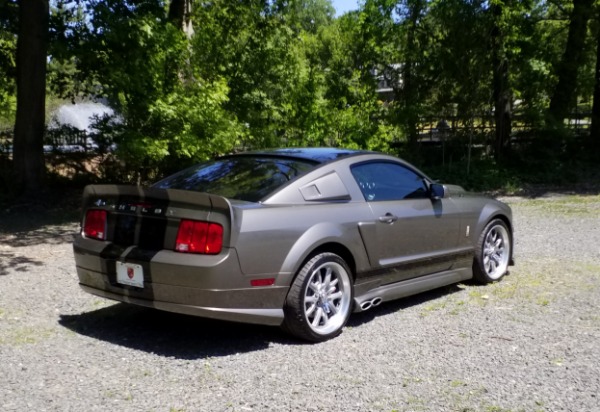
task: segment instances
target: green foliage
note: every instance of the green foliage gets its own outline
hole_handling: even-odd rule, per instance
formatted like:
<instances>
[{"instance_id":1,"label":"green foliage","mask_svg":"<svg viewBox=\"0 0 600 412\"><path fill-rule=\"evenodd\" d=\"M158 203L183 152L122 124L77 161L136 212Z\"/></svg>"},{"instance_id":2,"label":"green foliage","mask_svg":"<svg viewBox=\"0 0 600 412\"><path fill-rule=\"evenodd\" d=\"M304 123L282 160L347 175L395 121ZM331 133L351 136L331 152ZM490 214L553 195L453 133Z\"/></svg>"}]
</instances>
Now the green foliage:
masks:
<instances>
[{"instance_id":1,"label":"green foliage","mask_svg":"<svg viewBox=\"0 0 600 412\"><path fill-rule=\"evenodd\" d=\"M120 167L113 175L122 180L145 181L206 158L240 149L279 146L342 146L391 152L401 146L403 156L427 167L437 162L445 173L473 168L465 177L470 187L479 188L488 180L505 179L511 185L519 183L514 177L490 172L507 166L527 175L526 180L555 179L541 171L538 177L526 170L524 156L539 171L549 164L569 164L564 149L580 143L570 134L545 142L545 133L534 134L539 148L521 147L503 164L490 163L486 150L468 149L468 136L479 126L477 119L494 116L494 57L508 62L507 88L515 114L513 125L542 129L550 95L557 80L556 72L565 47L572 2L562 1L364 0L359 10L335 18L330 0L268 0L191 2L194 35L189 38L167 16L170 3L159 0L59 0L52 2L48 78L51 105L61 99L102 98L116 111L114 117L97 119L97 131L92 137L104 150L115 144ZM13 128L15 102L16 1L5 0L0 3L0 128ZM458 136L439 153L419 146L423 118L451 118L465 128L465 136ZM588 29L586 53L578 81L579 100L589 111L595 59L594 36L600 28L596 14ZM386 96L376 91L382 79L394 90ZM478 145L489 145L489 135L478 140Z\"/></svg>"},{"instance_id":2,"label":"green foliage","mask_svg":"<svg viewBox=\"0 0 600 412\"><path fill-rule=\"evenodd\" d=\"M290 2L289 7L278 8L267 2L255 1L239 3L217 1L196 10L195 19L203 30L197 32L193 42L192 62L207 79L217 74L228 80L229 92L225 108L236 115L239 122L246 127L241 144L246 147L340 145L355 147L378 147L384 149L393 135L383 121L382 105L377 102L373 81L365 81L367 70L355 67L362 51L355 41L358 35L351 16L332 22L330 6L324 1ZM214 38L222 39L217 45Z\"/></svg>"},{"instance_id":3,"label":"green foliage","mask_svg":"<svg viewBox=\"0 0 600 412\"><path fill-rule=\"evenodd\" d=\"M16 67L16 45L17 41L16 34L16 18L17 12L15 3L11 1L3 1L0 2L0 33L0 130L11 128L14 121L16 106L16 91L15 87Z\"/></svg>"},{"instance_id":4,"label":"green foliage","mask_svg":"<svg viewBox=\"0 0 600 412\"><path fill-rule=\"evenodd\" d=\"M236 144L241 132L235 117L225 111L224 105L227 101L228 88L224 78L215 75L208 79L203 78L201 70L191 65L192 52L185 36L180 29L167 20L165 11L159 2L126 3L117 0L87 3L88 11L94 17L86 26L75 26L74 35L78 40L64 42L76 59L73 90L82 91L107 99L117 113L114 119L99 119L97 126L112 139L125 169L134 172L124 177L133 181L145 181L156 177L158 173L180 168L182 164L193 162L230 151ZM56 62L72 70L71 60Z\"/></svg>"}]
</instances>

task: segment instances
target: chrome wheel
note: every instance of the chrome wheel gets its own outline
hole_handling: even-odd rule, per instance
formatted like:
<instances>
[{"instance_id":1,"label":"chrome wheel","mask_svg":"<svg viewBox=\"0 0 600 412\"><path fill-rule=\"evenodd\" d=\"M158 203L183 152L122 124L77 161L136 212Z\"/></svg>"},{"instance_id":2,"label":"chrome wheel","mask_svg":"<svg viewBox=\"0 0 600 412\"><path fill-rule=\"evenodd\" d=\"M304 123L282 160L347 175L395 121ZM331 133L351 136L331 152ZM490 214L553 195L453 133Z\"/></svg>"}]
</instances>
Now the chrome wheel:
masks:
<instances>
[{"instance_id":1,"label":"chrome wheel","mask_svg":"<svg viewBox=\"0 0 600 412\"><path fill-rule=\"evenodd\" d=\"M284 308L284 320L282 326L286 331L300 338L314 342L322 342L340 334L351 313L353 294L353 287L351 271L344 259L334 253L324 252L313 257L304 264L293 281L287 296Z\"/></svg>"},{"instance_id":2,"label":"chrome wheel","mask_svg":"<svg viewBox=\"0 0 600 412\"><path fill-rule=\"evenodd\" d=\"M486 275L492 280L496 280L503 276L508 267L510 255L510 237L507 230L504 225L497 224L491 227L485 236L483 247L483 265Z\"/></svg>"},{"instance_id":3,"label":"chrome wheel","mask_svg":"<svg viewBox=\"0 0 600 412\"><path fill-rule=\"evenodd\" d=\"M351 301L350 282L350 278L347 272L343 266L336 262L327 262L322 264L313 270L307 283L304 295L304 315L311 329L316 333L325 335L334 332L343 326L346 321Z\"/></svg>"},{"instance_id":4,"label":"chrome wheel","mask_svg":"<svg viewBox=\"0 0 600 412\"><path fill-rule=\"evenodd\" d=\"M494 219L486 225L479 237L476 246L476 255L473 264L473 275L476 280L484 284L500 280L508 271L508 267L511 262L512 254L512 234L507 225L502 219Z\"/></svg>"}]
</instances>

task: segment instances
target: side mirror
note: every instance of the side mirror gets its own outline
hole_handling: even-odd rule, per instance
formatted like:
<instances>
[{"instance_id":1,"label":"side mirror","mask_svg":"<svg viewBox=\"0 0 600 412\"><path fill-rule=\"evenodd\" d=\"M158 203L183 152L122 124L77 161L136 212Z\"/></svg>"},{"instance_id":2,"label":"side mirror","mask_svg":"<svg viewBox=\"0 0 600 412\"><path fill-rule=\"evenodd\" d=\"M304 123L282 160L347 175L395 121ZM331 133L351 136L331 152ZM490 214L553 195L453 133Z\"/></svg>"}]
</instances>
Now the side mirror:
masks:
<instances>
[{"instance_id":1,"label":"side mirror","mask_svg":"<svg viewBox=\"0 0 600 412\"><path fill-rule=\"evenodd\" d=\"M430 196L432 200L439 200L445 198L447 195L447 189L444 185L436 183L432 183L430 186Z\"/></svg>"}]
</instances>

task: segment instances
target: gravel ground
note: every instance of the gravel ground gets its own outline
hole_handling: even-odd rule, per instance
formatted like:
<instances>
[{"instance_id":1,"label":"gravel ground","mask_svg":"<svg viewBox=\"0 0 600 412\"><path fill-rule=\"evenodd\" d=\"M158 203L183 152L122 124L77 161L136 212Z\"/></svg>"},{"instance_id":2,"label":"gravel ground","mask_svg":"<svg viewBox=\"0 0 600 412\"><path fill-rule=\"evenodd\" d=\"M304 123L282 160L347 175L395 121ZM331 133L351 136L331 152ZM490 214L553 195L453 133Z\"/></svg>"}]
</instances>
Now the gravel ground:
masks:
<instances>
[{"instance_id":1,"label":"gravel ground","mask_svg":"<svg viewBox=\"0 0 600 412\"><path fill-rule=\"evenodd\" d=\"M363 314L354 314L341 337L321 344L305 344L291 339L275 328L212 321L119 304L85 294L78 288L70 242L78 226L70 219L51 218L41 222L28 221L14 211L0 221L0 410L5 411L289 411L600 411L600 219L600 195L564 196L556 194L535 199L505 198L515 212L517 264L502 282L486 286L462 284L383 305Z\"/></svg>"}]
</instances>

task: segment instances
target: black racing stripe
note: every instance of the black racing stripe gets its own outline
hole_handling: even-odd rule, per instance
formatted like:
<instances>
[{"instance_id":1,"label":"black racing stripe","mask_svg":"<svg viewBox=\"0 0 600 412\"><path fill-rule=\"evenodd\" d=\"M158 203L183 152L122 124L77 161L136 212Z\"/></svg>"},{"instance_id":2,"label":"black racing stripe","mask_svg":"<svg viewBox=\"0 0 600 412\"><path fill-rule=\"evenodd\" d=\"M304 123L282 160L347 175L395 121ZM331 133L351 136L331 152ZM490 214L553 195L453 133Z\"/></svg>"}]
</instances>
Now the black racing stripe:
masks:
<instances>
[{"instance_id":1,"label":"black racing stripe","mask_svg":"<svg viewBox=\"0 0 600 412\"><path fill-rule=\"evenodd\" d=\"M156 218L146 217L141 219L139 238L139 243L140 248L150 250L158 250L163 248L166 231L168 222L166 218Z\"/></svg>"},{"instance_id":2,"label":"black racing stripe","mask_svg":"<svg viewBox=\"0 0 600 412\"><path fill-rule=\"evenodd\" d=\"M107 275L110 285L121 287L125 289L136 289L134 288L117 283L116 274L116 262L119 261L126 263L132 263L141 265L143 269L145 283L152 283L152 276L150 263L159 250L147 250L136 247L132 248L128 253L124 255L126 247L120 246L110 242L98 255L101 259L101 271ZM89 250L78 247L74 247L75 253L90 254Z\"/></svg>"},{"instance_id":3,"label":"black racing stripe","mask_svg":"<svg viewBox=\"0 0 600 412\"><path fill-rule=\"evenodd\" d=\"M121 214L114 214L115 218L115 224L114 229L113 242L118 245L126 246L133 245L135 240L135 231L137 220L137 216L133 215Z\"/></svg>"}]
</instances>

